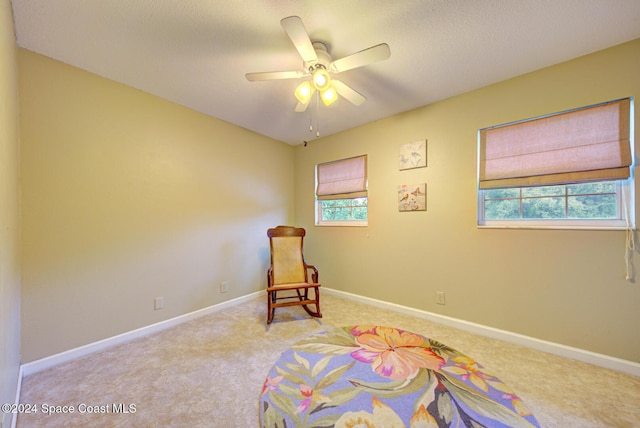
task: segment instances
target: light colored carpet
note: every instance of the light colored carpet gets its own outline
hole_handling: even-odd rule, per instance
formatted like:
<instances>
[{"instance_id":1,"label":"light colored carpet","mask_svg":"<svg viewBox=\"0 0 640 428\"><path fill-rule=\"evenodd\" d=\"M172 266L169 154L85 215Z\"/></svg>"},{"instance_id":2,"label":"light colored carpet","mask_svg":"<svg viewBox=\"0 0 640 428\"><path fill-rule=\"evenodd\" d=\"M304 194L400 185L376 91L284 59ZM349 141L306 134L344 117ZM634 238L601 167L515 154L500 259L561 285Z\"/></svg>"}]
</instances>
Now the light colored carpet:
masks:
<instances>
[{"instance_id":1,"label":"light colored carpet","mask_svg":"<svg viewBox=\"0 0 640 428\"><path fill-rule=\"evenodd\" d=\"M105 350L28 376L23 379L20 402L54 406L73 406L75 413L46 415L42 413L19 415L17 427L21 428L42 427L255 427L259 425L258 404L265 377L282 352L307 335L334 327L359 324L377 324L397 327L423 335L452 347L472 357L513 389L532 411L542 427L640 427L640 378L465 332L398 313L351 301L324 293L322 303L324 319L312 319L299 307L277 309L275 319L268 329L265 324L267 297L252 300L156 334ZM80 404L111 407L113 403L135 406L135 414L79 414Z\"/></svg>"}]
</instances>

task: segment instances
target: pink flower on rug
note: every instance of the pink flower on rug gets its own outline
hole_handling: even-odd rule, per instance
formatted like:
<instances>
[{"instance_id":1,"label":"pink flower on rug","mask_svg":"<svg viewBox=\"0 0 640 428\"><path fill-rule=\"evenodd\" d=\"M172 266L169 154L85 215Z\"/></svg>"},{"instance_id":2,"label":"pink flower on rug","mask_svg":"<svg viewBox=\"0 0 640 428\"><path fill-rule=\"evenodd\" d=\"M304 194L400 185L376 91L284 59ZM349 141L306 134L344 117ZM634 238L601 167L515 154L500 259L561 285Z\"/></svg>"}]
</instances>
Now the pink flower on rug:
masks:
<instances>
[{"instance_id":1,"label":"pink flower on rug","mask_svg":"<svg viewBox=\"0 0 640 428\"><path fill-rule=\"evenodd\" d=\"M425 339L421 336L397 329L377 326L373 332L362 333L355 338L356 342L360 345L360 349L352 352L351 356L358 361L371 364L374 371L384 377L396 380L412 378L422 368L437 370L445 363L444 359L433 352L430 348L425 346Z\"/></svg>"},{"instance_id":2,"label":"pink flower on rug","mask_svg":"<svg viewBox=\"0 0 640 428\"><path fill-rule=\"evenodd\" d=\"M303 413L307 411L313 403L322 403L330 401L327 396L314 392L314 390L311 386L303 384L299 385L300 392L305 399L301 401L299 405L296 408L296 413Z\"/></svg>"},{"instance_id":3,"label":"pink flower on rug","mask_svg":"<svg viewBox=\"0 0 640 428\"><path fill-rule=\"evenodd\" d=\"M351 334L354 336L358 336L362 334L369 333L375 333L375 330L377 326L373 325L355 325L351 330Z\"/></svg>"},{"instance_id":4,"label":"pink flower on rug","mask_svg":"<svg viewBox=\"0 0 640 428\"><path fill-rule=\"evenodd\" d=\"M277 384L283 380L283 376L278 376L273 378L267 377L263 385L262 393L261 395L265 394L269 391L273 391L277 390Z\"/></svg>"},{"instance_id":5,"label":"pink flower on rug","mask_svg":"<svg viewBox=\"0 0 640 428\"><path fill-rule=\"evenodd\" d=\"M528 416L532 415L532 413L526 406L520 398L512 394L505 394L504 393L503 398L509 399L512 401L512 405L516 411L520 416Z\"/></svg>"},{"instance_id":6,"label":"pink flower on rug","mask_svg":"<svg viewBox=\"0 0 640 428\"><path fill-rule=\"evenodd\" d=\"M465 356L458 356L451 359L457 365L443 368L444 371L461 376L461 379L465 381L469 381L478 388L486 392L488 391L488 386L485 380L493 378L492 376L482 371L474 360Z\"/></svg>"},{"instance_id":7,"label":"pink flower on rug","mask_svg":"<svg viewBox=\"0 0 640 428\"><path fill-rule=\"evenodd\" d=\"M300 391L305 398L297 407L296 410L297 413L302 413L306 411L310 407L312 400L313 394L313 390L310 386L301 384L300 387Z\"/></svg>"}]
</instances>

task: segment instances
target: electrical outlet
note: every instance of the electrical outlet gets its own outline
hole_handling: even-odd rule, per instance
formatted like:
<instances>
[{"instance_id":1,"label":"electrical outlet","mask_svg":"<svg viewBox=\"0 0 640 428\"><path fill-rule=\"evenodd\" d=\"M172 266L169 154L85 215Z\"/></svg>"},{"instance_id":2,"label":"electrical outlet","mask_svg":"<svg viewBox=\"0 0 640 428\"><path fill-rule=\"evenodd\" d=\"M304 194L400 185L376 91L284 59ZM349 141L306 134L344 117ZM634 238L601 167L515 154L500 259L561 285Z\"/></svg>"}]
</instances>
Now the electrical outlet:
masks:
<instances>
[{"instance_id":1,"label":"electrical outlet","mask_svg":"<svg viewBox=\"0 0 640 428\"><path fill-rule=\"evenodd\" d=\"M445 293L441 291L436 291L436 303L441 305L445 305Z\"/></svg>"},{"instance_id":2,"label":"electrical outlet","mask_svg":"<svg viewBox=\"0 0 640 428\"><path fill-rule=\"evenodd\" d=\"M164 306L164 298L162 297L158 297L154 299L154 310L158 310L163 308Z\"/></svg>"},{"instance_id":3,"label":"electrical outlet","mask_svg":"<svg viewBox=\"0 0 640 428\"><path fill-rule=\"evenodd\" d=\"M224 281L220 283L220 293L224 293L228 292L229 283L228 281Z\"/></svg>"}]
</instances>

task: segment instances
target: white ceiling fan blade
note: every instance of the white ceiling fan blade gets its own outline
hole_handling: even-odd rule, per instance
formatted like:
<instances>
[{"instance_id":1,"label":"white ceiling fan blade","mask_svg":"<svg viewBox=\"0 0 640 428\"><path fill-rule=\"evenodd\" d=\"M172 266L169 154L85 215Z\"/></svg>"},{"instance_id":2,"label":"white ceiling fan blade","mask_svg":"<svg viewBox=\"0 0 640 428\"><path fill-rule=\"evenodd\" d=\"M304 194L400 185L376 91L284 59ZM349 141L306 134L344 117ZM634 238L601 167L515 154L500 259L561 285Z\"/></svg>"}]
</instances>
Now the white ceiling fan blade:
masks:
<instances>
[{"instance_id":1,"label":"white ceiling fan blade","mask_svg":"<svg viewBox=\"0 0 640 428\"><path fill-rule=\"evenodd\" d=\"M353 104L357 106L361 105L366 101L366 97L361 94L350 87L344 83L336 79L332 79L332 83L338 94L346 99Z\"/></svg>"},{"instance_id":2,"label":"white ceiling fan blade","mask_svg":"<svg viewBox=\"0 0 640 428\"><path fill-rule=\"evenodd\" d=\"M305 112L307 109L310 103L310 102L305 103L299 102L298 102L295 108L295 112Z\"/></svg>"},{"instance_id":3,"label":"white ceiling fan blade","mask_svg":"<svg viewBox=\"0 0 640 428\"><path fill-rule=\"evenodd\" d=\"M302 21L298 16L292 16L281 19L281 25L289 37L305 63L316 62L318 61L317 55L311 41Z\"/></svg>"},{"instance_id":4,"label":"white ceiling fan blade","mask_svg":"<svg viewBox=\"0 0 640 428\"><path fill-rule=\"evenodd\" d=\"M385 43L380 44L339 59L332 62L330 66L330 70L337 73L349 70L379 61L388 59L390 56L390 47Z\"/></svg>"},{"instance_id":5,"label":"white ceiling fan blade","mask_svg":"<svg viewBox=\"0 0 640 428\"><path fill-rule=\"evenodd\" d=\"M304 77L307 73L300 70L296 71L284 71L264 72L250 73L246 73L245 76L249 81L261 81L268 80L287 79Z\"/></svg>"}]
</instances>

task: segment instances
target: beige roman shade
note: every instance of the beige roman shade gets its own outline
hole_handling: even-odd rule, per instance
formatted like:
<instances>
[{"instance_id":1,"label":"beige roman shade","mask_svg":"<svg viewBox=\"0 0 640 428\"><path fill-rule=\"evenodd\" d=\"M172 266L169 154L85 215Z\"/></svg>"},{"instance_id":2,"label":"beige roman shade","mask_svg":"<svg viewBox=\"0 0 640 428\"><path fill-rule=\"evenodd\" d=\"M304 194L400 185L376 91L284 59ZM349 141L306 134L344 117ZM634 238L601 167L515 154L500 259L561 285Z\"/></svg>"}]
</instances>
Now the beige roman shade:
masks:
<instances>
[{"instance_id":1,"label":"beige roman shade","mask_svg":"<svg viewBox=\"0 0 640 428\"><path fill-rule=\"evenodd\" d=\"M479 163L479 184L481 189L547 185L577 182L625 179L629 177L632 158L630 147L630 98L598 105L513 124L480 130Z\"/></svg>"},{"instance_id":2,"label":"beige roman shade","mask_svg":"<svg viewBox=\"0 0 640 428\"><path fill-rule=\"evenodd\" d=\"M367 196L367 155L361 156L324 163L317 165L317 188L316 192L317 198L322 200L333 199L343 199L361 197Z\"/></svg>"}]
</instances>

